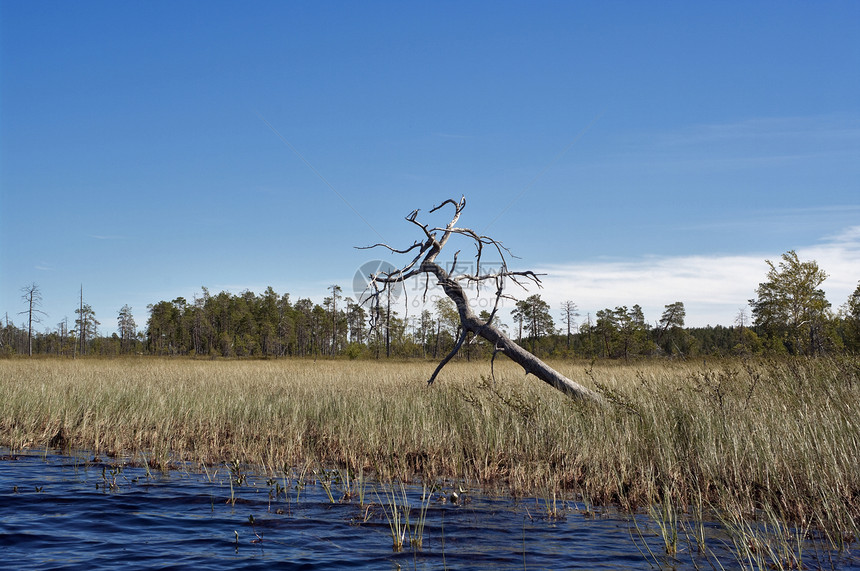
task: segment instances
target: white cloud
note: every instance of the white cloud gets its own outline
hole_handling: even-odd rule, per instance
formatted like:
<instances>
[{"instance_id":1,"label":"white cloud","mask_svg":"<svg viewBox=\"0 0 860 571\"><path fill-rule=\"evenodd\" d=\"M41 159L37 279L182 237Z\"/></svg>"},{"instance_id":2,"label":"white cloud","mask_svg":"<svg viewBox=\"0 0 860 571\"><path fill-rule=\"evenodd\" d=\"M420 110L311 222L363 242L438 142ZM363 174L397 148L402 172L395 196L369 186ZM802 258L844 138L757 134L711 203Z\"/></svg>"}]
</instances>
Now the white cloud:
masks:
<instances>
[{"instance_id":1,"label":"white cloud","mask_svg":"<svg viewBox=\"0 0 860 571\"><path fill-rule=\"evenodd\" d=\"M765 259L777 262L783 252L762 254L658 257L629 261L593 261L551 265L535 270L547 274L543 279L544 289L539 294L557 310L563 300L574 300L583 315L602 309L640 304L649 323L657 322L667 304L678 301L685 303L687 326L732 325L738 313L755 294L755 289L765 278L767 270ZM815 260L828 275L823 287L834 308L842 305L860 281L860 226L853 226L819 244L796 249L801 261Z\"/></svg>"},{"instance_id":2,"label":"white cloud","mask_svg":"<svg viewBox=\"0 0 860 571\"><path fill-rule=\"evenodd\" d=\"M822 244L798 249L798 255L803 259L814 259L829 276L822 286L831 302L835 308L843 304L858 285L860 278L860 225L847 228L835 235L827 238Z\"/></svg>"},{"instance_id":3,"label":"white cloud","mask_svg":"<svg viewBox=\"0 0 860 571\"><path fill-rule=\"evenodd\" d=\"M765 260L779 262L782 251L734 255L652 256L635 260L597 260L547 265L532 269L541 275L543 290L532 286L526 292L509 282L505 292L521 300L536 292L551 305L553 318L560 327L560 303L570 299L578 305L582 320L602 309L639 304L643 309L646 319L653 324L658 321L666 305L678 301L684 302L686 310L686 326L732 325L740 309L746 308L759 283L764 280L768 269ZM844 303L860 282L860 225L848 227L825 238L819 244L796 248L801 261L815 260L828 275L823 287L835 310ZM352 286L354 276L335 276L305 284L271 284L277 293L289 292L292 302L306 296L320 304L330 283L343 286L343 296L358 297ZM423 279L413 279L407 286L407 296L398 296L395 310L401 315L417 316L423 308L421 301L425 283ZM210 292L228 291L236 294L247 289L261 295L266 284L212 284ZM470 290L474 311L492 308L492 291L487 287L479 298ZM503 299L500 316L509 326L512 301ZM428 298L430 302L443 294L439 288L434 288L431 280Z\"/></svg>"}]
</instances>

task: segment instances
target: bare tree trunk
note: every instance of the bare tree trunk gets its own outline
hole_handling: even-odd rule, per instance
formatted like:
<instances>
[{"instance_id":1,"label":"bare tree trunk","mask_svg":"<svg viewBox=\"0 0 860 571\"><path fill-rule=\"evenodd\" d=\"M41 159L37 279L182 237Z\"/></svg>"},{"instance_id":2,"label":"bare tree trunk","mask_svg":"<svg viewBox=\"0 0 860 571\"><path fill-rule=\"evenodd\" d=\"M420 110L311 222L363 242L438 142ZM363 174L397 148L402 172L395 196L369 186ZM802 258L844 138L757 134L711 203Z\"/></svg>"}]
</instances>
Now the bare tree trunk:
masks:
<instances>
[{"instance_id":1,"label":"bare tree trunk","mask_svg":"<svg viewBox=\"0 0 860 571\"><path fill-rule=\"evenodd\" d=\"M33 323L41 323L41 316L47 315L44 312L38 309L42 301L40 287L34 282L22 288L23 295L22 298L28 305L28 309L18 314L26 314L28 318L27 335L27 348L28 356L32 357L33 347L32 341L33 335Z\"/></svg>"},{"instance_id":2,"label":"bare tree trunk","mask_svg":"<svg viewBox=\"0 0 860 571\"><path fill-rule=\"evenodd\" d=\"M596 393L562 375L533 354L511 340L500 330L490 322L485 323L472 312L465 294L460 284L443 275L444 270L434 263L425 269L436 275L446 294L456 305L463 327L462 339L468 331L490 342L496 351L503 353L522 367L527 374L531 374L542 381L570 396L580 400L602 401L602 397ZM459 349L460 342L448 357L437 368L428 382L432 383L442 368Z\"/></svg>"},{"instance_id":3,"label":"bare tree trunk","mask_svg":"<svg viewBox=\"0 0 860 571\"><path fill-rule=\"evenodd\" d=\"M503 291L504 280L509 279L519 284L518 279L528 279L540 286L540 281L534 272L528 271L522 272L510 271L507 267L505 254L510 252L498 242L488 237L479 235L469 228L458 228L456 224L466 204L465 196L458 202L448 200L430 210L431 214L449 203L456 209L451 221L444 227L431 228L417 221L418 210L413 211L406 219L420 228L426 238L423 242L417 241L409 248L398 250L385 244L377 244L368 248L380 246L398 254L406 254L418 248L418 253L411 262L399 269L388 272L381 271L370 277L371 293L367 299L373 302L378 316L381 294L390 292L390 288L415 276L432 274L447 295L455 304L462 325L458 338L451 352L439 363L427 384L432 384L444 366L458 353L469 333L479 336L491 343L495 352L502 352L522 367L525 371L575 399L596 402L604 402L600 395L560 374L534 355L509 339L493 322ZM455 253L450 274L434 261L452 235L465 237L472 240L478 252L475 274L455 274L457 257ZM460 281L479 285L485 282L495 283L496 289L496 304L487 321L478 318L472 311ZM482 274L481 256L483 247L491 247L502 260L500 269Z\"/></svg>"},{"instance_id":4,"label":"bare tree trunk","mask_svg":"<svg viewBox=\"0 0 860 571\"><path fill-rule=\"evenodd\" d=\"M85 331L86 327L83 309L82 284L80 290L80 325L79 329L80 343L80 352L83 356L84 352L84 347Z\"/></svg>"}]
</instances>

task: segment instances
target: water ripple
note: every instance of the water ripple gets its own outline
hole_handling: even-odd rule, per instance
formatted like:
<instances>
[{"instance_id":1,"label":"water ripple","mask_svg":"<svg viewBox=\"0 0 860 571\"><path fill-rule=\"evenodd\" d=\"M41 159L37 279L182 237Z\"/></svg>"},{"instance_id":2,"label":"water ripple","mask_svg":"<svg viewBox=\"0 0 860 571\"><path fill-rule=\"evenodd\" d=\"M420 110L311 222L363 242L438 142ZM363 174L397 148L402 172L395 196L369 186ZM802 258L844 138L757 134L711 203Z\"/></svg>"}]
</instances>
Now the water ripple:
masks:
<instances>
[{"instance_id":1,"label":"water ripple","mask_svg":"<svg viewBox=\"0 0 860 571\"><path fill-rule=\"evenodd\" d=\"M575 512L562 520L535 516L541 508L501 498L475 496L469 505L433 504L428 509L422 549L394 553L389 525L381 505L363 508L355 504L331 504L319 486L306 486L297 500L295 489L273 500L263 477L231 490L226 468L214 476L180 473L148 474L144 469L86 462L81 458L26 453L15 456L1 450L7 457L0 465L0 567L52 570L103 569L182 569L209 570L238 569L418 569L652 569L634 539L630 520L622 517L586 518ZM650 548L659 554L659 542L655 534L646 535ZM847 557L840 569L857 570L858 562ZM677 568L694 568L689 559L673 562Z\"/></svg>"}]
</instances>

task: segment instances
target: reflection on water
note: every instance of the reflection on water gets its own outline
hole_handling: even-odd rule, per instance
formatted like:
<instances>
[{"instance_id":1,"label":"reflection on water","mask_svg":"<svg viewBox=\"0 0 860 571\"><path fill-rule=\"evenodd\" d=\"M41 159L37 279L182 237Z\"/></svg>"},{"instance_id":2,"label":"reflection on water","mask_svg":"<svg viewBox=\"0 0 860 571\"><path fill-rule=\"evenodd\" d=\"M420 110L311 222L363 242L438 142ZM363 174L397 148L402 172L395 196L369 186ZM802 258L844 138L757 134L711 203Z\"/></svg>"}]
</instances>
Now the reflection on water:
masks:
<instances>
[{"instance_id":1,"label":"reflection on water","mask_svg":"<svg viewBox=\"0 0 860 571\"><path fill-rule=\"evenodd\" d=\"M682 545L676 559L665 559L661 539L644 517L634 524L629 517L600 515L586 518L579 506L569 505L561 517L549 518L541 501L519 501L465 493L469 501L438 501L452 492L436 493L428 508L421 550L406 545L400 553L393 551L390 521L385 512L386 491L368 483L364 507L355 496L350 502L331 502L325 485L310 483L297 489L295 480L243 474L241 486L227 465L203 474L174 471L167 474L70 457L33 452L15 453L0 449L0 567L14 569L141 569L164 568L215 569L554 569L649 569L668 563L680 569L711 568L717 561L713 551L707 558ZM419 516L421 489L408 488L412 524ZM725 548L718 561L728 569L738 565ZM837 563L839 569L858 569L857 562L844 555ZM725 540L715 540L717 554Z\"/></svg>"}]
</instances>

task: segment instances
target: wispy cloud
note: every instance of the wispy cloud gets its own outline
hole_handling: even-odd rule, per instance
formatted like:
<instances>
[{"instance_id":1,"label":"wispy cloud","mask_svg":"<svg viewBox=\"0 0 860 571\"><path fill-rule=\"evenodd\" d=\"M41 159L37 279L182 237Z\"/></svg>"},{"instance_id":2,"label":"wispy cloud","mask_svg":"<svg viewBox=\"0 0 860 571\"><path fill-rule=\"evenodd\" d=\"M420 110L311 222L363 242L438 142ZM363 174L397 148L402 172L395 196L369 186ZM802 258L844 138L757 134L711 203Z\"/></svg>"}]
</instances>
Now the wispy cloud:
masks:
<instances>
[{"instance_id":1,"label":"wispy cloud","mask_svg":"<svg viewBox=\"0 0 860 571\"><path fill-rule=\"evenodd\" d=\"M764 229L768 231L795 230L799 228L820 228L825 225L829 227L842 223L849 224L860 217L860 205L841 204L839 205L816 206L800 208L779 208L756 210L742 210L732 217L726 217L714 220L683 222L676 226L677 230L696 232L702 230L719 231L740 231L753 230L760 231ZM837 235L824 237L824 240L837 241Z\"/></svg>"},{"instance_id":2,"label":"wispy cloud","mask_svg":"<svg viewBox=\"0 0 860 571\"><path fill-rule=\"evenodd\" d=\"M89 235L90 238L98 240L126 240L127 238L126 236L116 235Z\"/></svg>"},{"instance_id":3,"label":"wispy cloud","mask_svg":"<svg viewBox=\"0 0 860 571\"><path fill-rule=\"evenodd\" d=\"M849 247L857 248L860 244L860 225L856 225L844 229L832 235L826 237L825 240L834 244L835 245L843 244ZM856 207L856 209L860 209L860 207Z\"/></svg>"},{"instance_id":4,"label":"wispy cloud","mask_svg":"<svg viewBox=\"0 0 860 571\"><path fill-rule=\"evenodd\" d=\"M621 147L625 149L620 153L626 164L647 164L653 168L670 165L674 168L744 168L790 164L798 162L832 160L853 160L860 149L860 117L817 116L812 117L755 118L731 123L693 125L672 131L640 133L631 137Z\"/></svg>"},{"instance_id":5,"label":"wispy cloud","mask_svg":"<svg viewBox=\"0 0 860 571\"><path fill-rule=\"evenodd\" d=\"M538 270L547 274L541 296L557 309L562 301L570 299L577 303L583 315L602 309L639 304L650 322L658 320L666 304L683 301L687 311L687 324L692 326L713 325L731 325L739 311L755 296L755 289L765 278L767 270L765 259L777 261L783 252L768 252L737 255L654 257L636 260L602 260L545 266ZM801 260L815 260L828 275L823 287L834 308L842 305L860 281L860 226L852 226L818 244L796 249Z\"/></svg>"},{"instance_id":6,"label":"wispy cloud","mask_svg":"<svg viewBox=\"0 0 860 571\"><path fill-rule=\"evenodd\" d=\"M454 139L473 139L477 137L475 135L467 134L450 133L441 132L436 132L432 134L437 137L443 138Z\"/></svg>"},{"instance_id":7,"label":"wispy cloud","mask_svg":"<svg viewBox=\"0 0 860 571\"><path fill-rule=\"evenodd\" d=\"M741 141L750 141L759 144L766 142L801 142L805 144L818 143L829 141L842 143L849 142L860 142L860 120L853 117L813 116L803 117L756 118L729 123L692 125L684 129L659 135L653 141L662 145L687 147L691 145L722 143L734 144Z\"/></svg>"}]
</instances>

